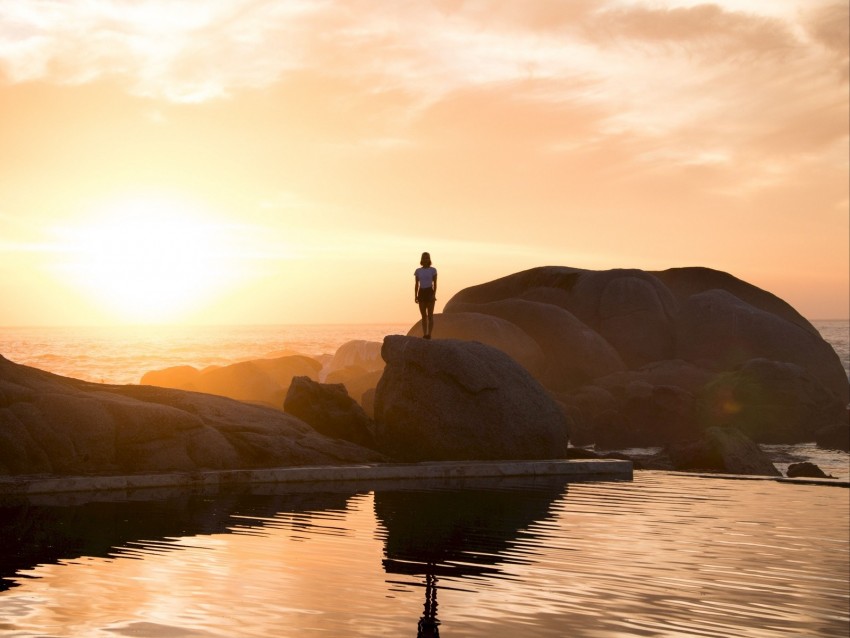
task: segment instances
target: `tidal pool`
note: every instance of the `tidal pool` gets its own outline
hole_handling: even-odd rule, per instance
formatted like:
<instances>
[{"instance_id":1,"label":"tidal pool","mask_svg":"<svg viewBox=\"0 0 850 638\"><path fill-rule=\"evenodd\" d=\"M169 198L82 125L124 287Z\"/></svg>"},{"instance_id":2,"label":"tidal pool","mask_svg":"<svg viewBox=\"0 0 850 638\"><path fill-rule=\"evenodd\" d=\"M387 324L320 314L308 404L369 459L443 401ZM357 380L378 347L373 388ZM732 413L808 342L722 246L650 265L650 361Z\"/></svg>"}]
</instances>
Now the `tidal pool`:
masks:
<instances>
[{"instance_id":1,"label":"tidal pool","mask_svg":"<svg viewBox=\"0 0 850 638\"><path fill-rule=\"evenodd\" d=\"M159 490L120 499L114 494L61 495L4 502L0 508L0 635L13 637L256 637L347 636L538 637L707 636L728 637L847 636L850 599L850 502L846 488L637 472L633 482L566 482L559 478L413 483L331 484L309 487L260 485L211 494Z\"/></svg>"}]
</instances>

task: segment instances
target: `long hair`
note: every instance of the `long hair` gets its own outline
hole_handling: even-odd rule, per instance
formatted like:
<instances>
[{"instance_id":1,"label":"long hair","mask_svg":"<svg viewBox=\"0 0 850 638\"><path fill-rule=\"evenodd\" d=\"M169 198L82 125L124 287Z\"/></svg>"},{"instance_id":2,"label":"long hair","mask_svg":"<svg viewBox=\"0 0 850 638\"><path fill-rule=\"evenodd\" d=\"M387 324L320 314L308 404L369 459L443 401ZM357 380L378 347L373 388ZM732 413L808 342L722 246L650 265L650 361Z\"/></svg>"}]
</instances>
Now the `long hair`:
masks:
<instances>
[{"instance_id":1,"label":"long hair","mask_svg":"<svg viewBox=\"0 0 850 638\"><path fill-rule=\"evenodd\" d=\"M421 256L420 263L421 266L426 267L430 267L432 262L431 263L430 254L427 252L423 252Z\"/></svg>"}]
</instances>

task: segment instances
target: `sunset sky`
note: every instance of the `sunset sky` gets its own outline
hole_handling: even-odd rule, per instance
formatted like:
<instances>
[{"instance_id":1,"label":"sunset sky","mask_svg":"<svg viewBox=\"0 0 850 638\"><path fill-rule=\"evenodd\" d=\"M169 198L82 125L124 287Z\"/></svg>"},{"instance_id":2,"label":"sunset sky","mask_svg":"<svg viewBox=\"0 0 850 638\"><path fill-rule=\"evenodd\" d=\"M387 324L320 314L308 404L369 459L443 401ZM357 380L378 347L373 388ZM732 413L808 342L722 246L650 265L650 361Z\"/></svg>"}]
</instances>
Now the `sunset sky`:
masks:
<instances>
[{"instance_id":1,"label":"sunset sky","mask_svg":"<svg viewBox=\"0 0 850 638\"><path fill-rule=\"evenodd\" d=\"M52 325L169 322L229 324L414 322L413 273L422 250L430 251L440 279L437 308L465 287L541 264L593 268L706 266L726 271L779 295L810 319L847 318L850 259L848 183L848 3L816 0L509 0L300 0L157 0L0 0L0 325Z\"/></svg>"}]
</instances>

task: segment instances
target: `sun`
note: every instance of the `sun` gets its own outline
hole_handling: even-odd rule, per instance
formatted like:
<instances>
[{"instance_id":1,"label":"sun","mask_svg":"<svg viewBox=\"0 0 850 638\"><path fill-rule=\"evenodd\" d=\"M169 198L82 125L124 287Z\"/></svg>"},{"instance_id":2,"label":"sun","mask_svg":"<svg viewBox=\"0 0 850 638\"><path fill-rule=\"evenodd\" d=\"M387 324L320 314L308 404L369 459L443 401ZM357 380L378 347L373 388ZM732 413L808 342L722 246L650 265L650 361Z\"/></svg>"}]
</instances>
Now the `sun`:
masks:
<instances>
[{"instance_id":1,"label":"sun","mask_svg":"<svg viewBox=\"0 0 850 638\"><path fill-rule=\"evenodd\" d=\"M195 204L176 198L145 196L118 200L100 207L87 222L62 230L64 250L67 259L62 268L77 286L85 290L96 303L127 321L146 323L176 321L216 294L228 279L224 248L226 228Z\"/></svg>"}]
</instances>

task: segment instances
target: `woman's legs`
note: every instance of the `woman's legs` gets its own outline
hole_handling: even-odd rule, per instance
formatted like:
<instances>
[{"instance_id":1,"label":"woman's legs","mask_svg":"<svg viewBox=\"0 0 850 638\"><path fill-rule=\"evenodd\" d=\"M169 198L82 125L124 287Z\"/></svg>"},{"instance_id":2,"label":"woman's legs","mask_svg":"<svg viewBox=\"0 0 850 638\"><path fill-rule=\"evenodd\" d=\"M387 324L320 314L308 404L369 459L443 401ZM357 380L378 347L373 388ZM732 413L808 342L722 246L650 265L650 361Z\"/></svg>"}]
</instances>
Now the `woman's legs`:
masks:
<instances>
[{"instance_id":1,"label":"woman's legs","mask_svg":"<svg viewBox=\"0 0 850 638\"><path fill-rule=\"evenodd\" d=\"M423 336L427 337L429 335L428 318L428 304L420 299L419 306L421 316L421 320L423 332Z\"/></svg>"},{"instance_id":2,"label":"woman's legs","mask_svg":"<svg viewBox=\"0 0 850 638\"><path fill-rule=\"evenodd\" d=\"M433 317L435 306L435 295L433 289L430 288L426 289L421 289L419 293L419 305L422 321L423 335L426 339L430 339L432 328L433 330Z\"/></svg>"},{"instance_id":3,"label":"woman's legs","mask_svg":"<svg viewBox=\"0 0 850 638\"><path fill-rule=\"evenodd\" d=\"M427 320L428 324L426 333L426 337L430 339L433 328L434 320L435 299L433 297L428 304L427 311Z\"/></svg>"}]
</instances>

